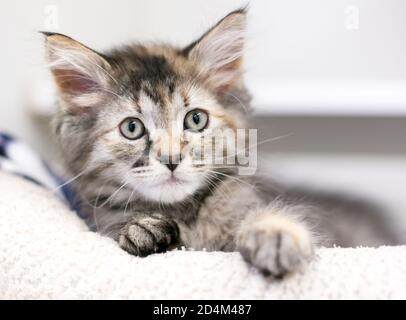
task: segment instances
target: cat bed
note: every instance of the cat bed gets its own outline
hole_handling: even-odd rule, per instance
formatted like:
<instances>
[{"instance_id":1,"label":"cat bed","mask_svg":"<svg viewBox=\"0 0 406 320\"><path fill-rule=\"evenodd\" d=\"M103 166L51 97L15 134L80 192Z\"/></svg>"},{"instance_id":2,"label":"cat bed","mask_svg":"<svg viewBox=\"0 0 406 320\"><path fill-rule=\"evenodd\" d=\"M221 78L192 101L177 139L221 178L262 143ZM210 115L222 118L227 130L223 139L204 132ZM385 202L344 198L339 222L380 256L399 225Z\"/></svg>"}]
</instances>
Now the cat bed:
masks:
<instances>
[{"instance_id":1,"label":"cat bed","mask_svg":"<svg viewBox=\"0 0 406 320\"><path fill-rule=\"evenodd\" d=\"M266 278L243 261L239 253L231 253L178 250L163 254L157 254L144 258L134 257L121 250L114 241L89 231L83 221L50 192L24 179L0 171L0 299L7 299L147 299L356 299L406 299L406 246L371 248L322 248L317 251L317 257L304 271L281 280Z\"/></svg>"}]
</instances>

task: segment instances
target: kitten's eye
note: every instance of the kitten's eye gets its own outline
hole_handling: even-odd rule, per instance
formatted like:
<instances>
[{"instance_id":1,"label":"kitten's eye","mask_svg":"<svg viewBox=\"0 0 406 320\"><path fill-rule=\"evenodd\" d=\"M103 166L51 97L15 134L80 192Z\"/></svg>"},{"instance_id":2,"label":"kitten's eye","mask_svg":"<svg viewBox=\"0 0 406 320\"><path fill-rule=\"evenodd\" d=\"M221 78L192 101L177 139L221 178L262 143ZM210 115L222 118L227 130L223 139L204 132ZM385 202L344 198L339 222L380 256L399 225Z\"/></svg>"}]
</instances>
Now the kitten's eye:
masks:
<instances>
[{"instance_id":1,"label":"kitten's eye","mask_svg":"<svg viewBox=\"0 0 406 320\"><path fill-rule=\"evenodd\" d=\"M191 131L196 132L200 132L204 130L207 126L209 118L208 113L200 109L194 109L186 114L184 121L184 128Z\"/></svg>"},{"instance_id":2,"label":"kitten's eye","mask_svg":"<svg viewBox=\"0 0 406 320\"><path fill-rule=\"evenodd\" d=\"M144 135L145 129L145 128L142 122L137 118L126 118L126 119L122 121L119 127L121 134L126 138L130 140L134 140L138 139Z\"/></svg>"}]
</instances>

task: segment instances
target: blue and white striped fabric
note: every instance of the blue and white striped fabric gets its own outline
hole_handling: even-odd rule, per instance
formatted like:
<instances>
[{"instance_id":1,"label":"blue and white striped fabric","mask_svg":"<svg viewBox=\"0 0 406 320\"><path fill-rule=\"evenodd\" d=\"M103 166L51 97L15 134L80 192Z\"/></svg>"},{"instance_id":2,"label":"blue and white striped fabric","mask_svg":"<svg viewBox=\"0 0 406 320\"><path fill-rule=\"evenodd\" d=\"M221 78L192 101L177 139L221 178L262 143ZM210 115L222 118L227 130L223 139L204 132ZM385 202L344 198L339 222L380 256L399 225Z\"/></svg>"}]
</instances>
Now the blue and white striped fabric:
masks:
<instances>
[{"instance_id":1,"label":"blue and white striped fabric","mask_svg":"<svg viewBox=\"0 0 406 320\"><path fill-rule=\"evenodd\" d=\"M66 184L65 180L54 172L47 163L40 158L38 154L33 151L29 146L13 138L12 136L0 131L0 169L20 176L52 191L60 198L64 201L74 210L78 213L78 200L75 194L69 184Z\"/></svg>"}]
</instances>

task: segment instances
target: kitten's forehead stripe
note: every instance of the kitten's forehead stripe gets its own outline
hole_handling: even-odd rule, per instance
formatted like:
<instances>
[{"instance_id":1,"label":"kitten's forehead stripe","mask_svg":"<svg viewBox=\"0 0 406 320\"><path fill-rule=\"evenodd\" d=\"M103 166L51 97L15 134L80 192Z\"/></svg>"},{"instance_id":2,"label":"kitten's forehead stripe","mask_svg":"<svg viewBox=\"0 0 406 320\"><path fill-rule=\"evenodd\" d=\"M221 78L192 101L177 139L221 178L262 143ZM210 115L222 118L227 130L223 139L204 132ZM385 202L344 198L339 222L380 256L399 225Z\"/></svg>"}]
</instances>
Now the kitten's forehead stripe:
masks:
<instances>
[{"instance_id":1,"label":"kitten's forehead stripe","mask_svg":"<svg viewBox=\"0 0 406 320\"><path fill-rule=\"evenodd\" d=\"M189 98L187 94L183 89L181 93L183 99L184 107L187 108L190 104Z\"/></svg>"},{"instance_id":2,"label":"kitten's forehead stripe","mask_svg":"<svg viewBox=\"0 0 406 320\"><path fill-rule=\"evenodd\" d=\"M123 82L126 89L136 102L137 102L141 93L148 95L155 104L164 107L166 102L171 99L176 87L179 76L179 72L173 62L176 58L175 51L172 49L162 47L152 48L148 48L137 45L135 46L130 46L111 52L109 56L116 68L117 77Z\"/></svg>"}]
</instances>

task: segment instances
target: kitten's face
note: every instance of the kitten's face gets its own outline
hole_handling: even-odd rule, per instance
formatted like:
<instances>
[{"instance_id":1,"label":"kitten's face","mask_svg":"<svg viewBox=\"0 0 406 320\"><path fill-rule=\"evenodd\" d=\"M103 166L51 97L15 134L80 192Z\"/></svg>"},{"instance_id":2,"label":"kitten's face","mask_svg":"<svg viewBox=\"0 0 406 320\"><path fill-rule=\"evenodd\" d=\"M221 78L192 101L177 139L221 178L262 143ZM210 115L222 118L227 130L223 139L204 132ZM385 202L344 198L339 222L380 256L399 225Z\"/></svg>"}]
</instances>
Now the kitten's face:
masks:
<instances>
[{"instance_id":1,"label":"kitten's face","mask_svg":"<svg viewBox=\"0 0 406 320\"><path fill-rule=\"evenodd\" d=\"M73 174L84 173L97 181L125 188L147 200L168 203L182 201L200 189L207 188L218 182L222 170L212 160L231 155L223 150L236 150L231 144L236 144L234 139L223 139L225 135L245 126L245 112L240 105L249 102L241 80L240 63L244 32L245 12L238 11L227 16L198 41L182 50L166 46L156 46L150 47L135 45L115 50L105 55L101 55L62 35L47 35L48 54L60 94L60 110L57 120L57 133L69 167ZM213 144L213 138L221 138L226 144L219 145ZM213 153L206 150L218 150Z\"/></svg>"},{"instance_id":2,"label":"kitten's face","mask_svg":"<svg viewBox=\"0 0 406 320\"><path fill-rule=\"evenodd\" d=\"M87 167L96 168L103 167L100 172L106 179L114 177L118 183L126 183L128 187L143 195L147 200L160 201L166 203L181 201L209 183L218 167L214 167L212 155L206 152L199 153L203 145L214 145L209 137L218 137L227 129L232 130L241 125L240 115L233 110L226 110L207 89L189 81L178 80L172 89L165 86L161 88L161 96L158 101L141 89L135 101L132 97L124 97L111 100L108 107L105 107L95 123L96 131L100 132L93 144Z\"/></svg>"}]
</instances>

